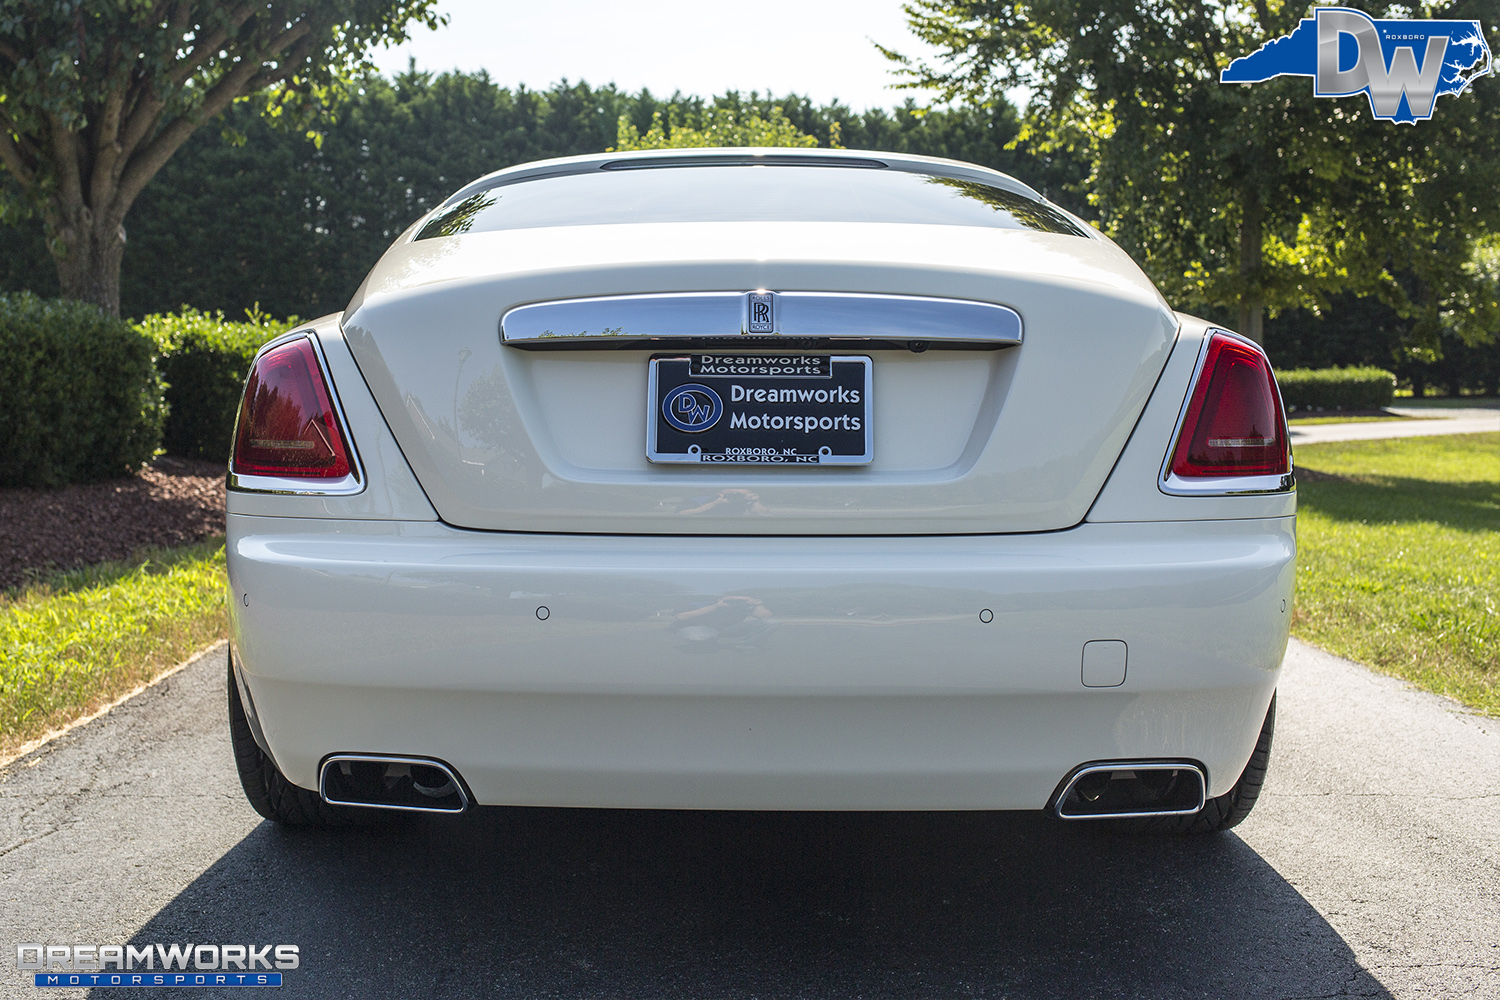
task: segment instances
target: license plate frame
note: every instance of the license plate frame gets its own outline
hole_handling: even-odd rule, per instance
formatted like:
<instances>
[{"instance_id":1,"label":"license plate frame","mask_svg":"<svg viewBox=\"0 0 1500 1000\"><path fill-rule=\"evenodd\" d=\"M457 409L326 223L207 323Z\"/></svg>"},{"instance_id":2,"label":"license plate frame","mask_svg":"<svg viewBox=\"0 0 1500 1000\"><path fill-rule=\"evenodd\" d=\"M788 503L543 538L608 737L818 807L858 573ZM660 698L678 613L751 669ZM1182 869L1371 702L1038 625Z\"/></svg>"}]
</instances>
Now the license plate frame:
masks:
<instances>
[{"instance_id":1,"label":"license plate frame","mask_svg":"<svg viewBox=\"0 0 1500 1000\"><path fill-rule=\"evenodd\" d=\"M650 358L647 400L647 459L655 464L809 467L860 466L873 462L872 392L873 362L864 355L712 353L658 355Z\"/></svg>"}]
</instances>

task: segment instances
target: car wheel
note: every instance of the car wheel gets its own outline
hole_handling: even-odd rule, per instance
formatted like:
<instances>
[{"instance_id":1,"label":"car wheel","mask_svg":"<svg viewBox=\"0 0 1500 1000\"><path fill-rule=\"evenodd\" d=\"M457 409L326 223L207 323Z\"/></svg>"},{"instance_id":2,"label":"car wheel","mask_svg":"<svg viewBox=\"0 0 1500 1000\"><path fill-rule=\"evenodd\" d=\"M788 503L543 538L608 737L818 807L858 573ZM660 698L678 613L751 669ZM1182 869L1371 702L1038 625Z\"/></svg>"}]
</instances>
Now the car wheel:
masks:
<instances>
[{"instance_id":1,"label":"car wheel","mask_svg":"<svg viewBox=\"0 0 1500 1000\"><path fill-rule=\"evenodd\" d=\"M1192 815L1118 821L1117 828L1126 832L1188 834L1205 834L1228 830L1236 826L1249 815L1258 798L1267 772L1274 731L1276 697L1273 693L1255 748L1241 776L1226 794L1208 800L1202 810Z\"/></svg>"},{"instance_id":2,"label":"car wheel","mask_svg":"<svg viewBox=\"0 0 1500 1000\"><path fill-rule=\"evenodd\" d=\"M256 743L242 704L234 671L231 651L229 655L228 680L228 711L232 746L240 782L250 804L262 817L282 824L306 826L338 826L372 822L374 818L354 814L374 811L345 809L327 805L316 792L297 786L285 778L273 761Z\"/></svg>"}]
</instances>

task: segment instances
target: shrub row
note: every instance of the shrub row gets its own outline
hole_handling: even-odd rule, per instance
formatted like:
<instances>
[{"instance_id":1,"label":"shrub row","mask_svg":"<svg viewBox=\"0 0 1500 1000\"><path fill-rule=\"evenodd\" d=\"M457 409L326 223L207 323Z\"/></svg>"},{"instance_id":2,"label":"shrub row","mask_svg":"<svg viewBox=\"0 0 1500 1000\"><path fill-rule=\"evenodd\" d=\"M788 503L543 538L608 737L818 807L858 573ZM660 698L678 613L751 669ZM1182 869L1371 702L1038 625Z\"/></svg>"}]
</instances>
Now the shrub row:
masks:
<instances>
[{"instance_id":1,"label":"shrub row","mask_svg":"<svg viewBox=\"0 0 1500 1000\"><path fill-rule=\"evenodd\" d=\"M85 304L22 293L0 297L0 486L52 487L129 475L162 449L179 456L227 460L235 415L250 362L259 347L297 322L277 322L254 310L243 323L186 308L179 314L149 316L134 326Z\"/></svg>"},{"instance_id":2,"label":"shrub row","mask_svg":"<svg viewBox=\"0 0 1500 1000\"><path fill-rule=\"evenodd\" d=\"M128 475L156 453L166 415L161 378L154 364L155 347L148 336L88 305L62 300L45 300L29 293L0 295L0 437L0 486L50 487Z\"/></svg>"},{"instance_id":3,"label":"shrub row","mask_svg":"<svg viewBox=\"0 0 1500 1000\"><path fill-rule=\"evenodd\" d=\"M1374 367L1349 367L1317 369L1293 369L1277 372L1277 378L1287 411L1318 410L1370 410L1383 408L1392 402L1396 385L1396 377L1392 372Z\"/></svg>"},{"instance_id":4,"label":"shrub row","mask_svg":"<svg viewBox=\"0 0 1500 1000\"><path fill-rule=\"evenodd\" d=\"M257 309L249 311L245 322L227 322L221 312L209 314L185 306L180 313L147 315L136 328L152 340L159 354L159 368L166 382L166 399L169 409L161 444L168 453L185 457L227 461L236 413L252 359L262 344L288 330L299 321L294 317L284 322L272 320Z\"/></svg>"}]
</instances>

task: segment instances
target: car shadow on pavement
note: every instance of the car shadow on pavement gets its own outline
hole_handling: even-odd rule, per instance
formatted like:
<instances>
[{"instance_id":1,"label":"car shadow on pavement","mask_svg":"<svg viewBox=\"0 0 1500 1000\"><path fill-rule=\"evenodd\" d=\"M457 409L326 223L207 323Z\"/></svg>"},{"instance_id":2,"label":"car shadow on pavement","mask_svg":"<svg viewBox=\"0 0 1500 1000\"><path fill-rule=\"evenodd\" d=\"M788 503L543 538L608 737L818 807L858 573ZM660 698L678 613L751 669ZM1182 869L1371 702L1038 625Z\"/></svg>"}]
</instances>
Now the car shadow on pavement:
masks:
<instances>
[{"instance_id":1,"label":"car shadow on pavement","mask_svg":"<svg viewBox=\"0 0 1500 1000\"><path fill-rule=\"evenodd\" d=\"M287 974L282 996L977 997L1237 997L1390 996L1358 963L1346 943L1300 894L1236 835L1166 838L1117 836L1031 814L933 813L712 813L484 808L463 818L420 817L382 828L335 831L291 830L263 822L143 926L132 942L298 944L302 966Z\"/></svg>"}]
</instances>

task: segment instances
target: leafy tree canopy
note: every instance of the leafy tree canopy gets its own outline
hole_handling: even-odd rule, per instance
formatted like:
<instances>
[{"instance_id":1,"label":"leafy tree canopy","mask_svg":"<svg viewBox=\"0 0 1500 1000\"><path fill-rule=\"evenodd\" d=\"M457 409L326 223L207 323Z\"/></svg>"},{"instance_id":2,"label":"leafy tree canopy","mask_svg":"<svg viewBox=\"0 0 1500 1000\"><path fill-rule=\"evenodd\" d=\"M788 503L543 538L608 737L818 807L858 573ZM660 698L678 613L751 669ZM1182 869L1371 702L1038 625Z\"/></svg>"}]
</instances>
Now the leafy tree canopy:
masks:
<instances>
[{"instance_id":1,"label":"leafy tree canopy","mask_svg":"<svg viewBox=\"0 0 1500 1000\"><path fill-rule=\"evenodd\" d=\"M661 111L653 111L650 125L643 135L626 114L619 118L616 145L608 151L618 151L677 148L726 147L817 147L818 138L800 131L778 106L771 108L767 118L754 111L743 112L731 107L709 107L694 117L700 119L696 125L685 123L679 109L672 109L665 123ZM834 121L831 125L833 132L831 144L837 146L840 123Z\"/></svg>"},{"instance_id":2,"label":"leafy tree canopy","mask_svg":"<svg viewBox=\"0 0 1500 1000\"><path fill-rule=\"evenodd\" d=\"M826 147L839 135L848 147L953 157L1009 172L1076 211L1089 207L1068 202L1068 185L1082 177L1086 167L1075 159L1011 145L1022 125L1008 103L989 108L922 109L909 100L902 107L856 112L840 104L818 105L803 97L731 92L711 99L632 93L567 81L541 91L497 86L485 74L405 72L392 79L372 75L353 80L335 119L320 122L321 143L309 142L301 132L277 127L258 113L259 102L237 101L212 125L199 129L145 190L130 218L130 250L122 264L121 311L130 317L174 310L185 303L235 316L255 303L275 315L316 315L342 309L374 261L409 225L467 182L499 168L543 158L600 152L617 143L621 115L643 135L657 115L702 130L707 112L730 114L737 121L782 119ZM43 246L41 227L31 223L0 227L0 287L57 295L59 281Z\"/></svg>"},{"instance_id":3,"label":"leafy tree canopy","mask_svg":"<svg viewBox=\"0 0 1500 1000\"><path fill-rule=\"evenodd\" d=\"M983 108L1016 87L1031 93L1021 138L1047 150L1077 150L1091 166L1081 188L1107 231L1133 252L1168 295L1184 307L1239 313L1240 329L1259 339L1264 312L1299 307L1322 310L1339 291L1378 295L1408 321L1413 343L1434 344L1445 322L1471 341L1493 335L1497 318L1471 260L1475 239L1500 224L1500 82L1480 79L1468 95L1443 99L1433 120L1404 127L1373 119L1364 99L1314 99L1308 79L1284 78L1252 85L1222 85L1217 79L1229 62L1292 30L1310 9L1299 3L1184 0L1110 0L1094 4L1047 0L1014 4L988 0L913 0L905 6L915 35L939 49L938 59L918 62L887 51L904 68L910 84L937 88L943 97ZM1456 0L1422 7L1416 17L1481 18L1495 48L1500 20L1494 1ZM1375 17L1413 17L1408 5L1356 3Z\"/></svg>"},{"instance_id":4,"label":"leafy tree canopy","mask_svg":"<svg viewBox=\"0 0 1500 1000\"><path fill-rule=\"evenodd\" d=\"M440 24L428 0L0 0L0 160L16 183L21 203L11 202L9 211L32 210L41 214L64 296L91 302L117 314L125 216L146 185L198 127L246 95L259 94L267 114L305 125L326 105L330 92L362 62L372 44L405 40L411 23Z\"/></svg>"}]
</instances>

